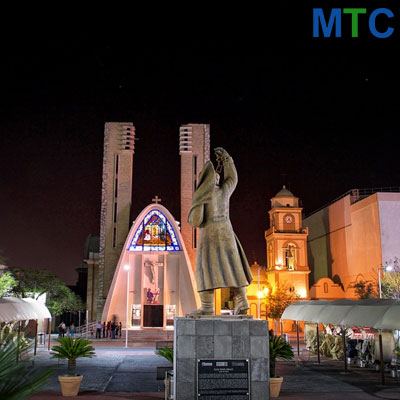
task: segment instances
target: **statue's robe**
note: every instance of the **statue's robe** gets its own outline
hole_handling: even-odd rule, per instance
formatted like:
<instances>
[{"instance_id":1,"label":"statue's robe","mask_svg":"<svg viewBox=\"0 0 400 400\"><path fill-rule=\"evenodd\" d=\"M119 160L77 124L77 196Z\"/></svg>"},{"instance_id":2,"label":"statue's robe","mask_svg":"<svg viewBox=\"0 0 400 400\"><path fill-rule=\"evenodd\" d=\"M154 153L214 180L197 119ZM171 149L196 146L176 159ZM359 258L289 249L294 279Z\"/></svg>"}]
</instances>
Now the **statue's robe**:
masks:
<instances>
[{"instance_id":1,"label":"statue's robe","mask_svg":"<svg viewBox=\"0 0 400 400\"><path fill-rule=\"evenodd\" d=\"M229 157L224 163L224 181L220 186L216 186L215 179L216 175L212 162L207 162L200 174L198 186L193 196L192 208L189 213L188 220L191 226L200 228L197 250L196 265L195 271L198 292L225 287L239 287L248 286L252 280L252 274L246 256L240 243L233 230L229 217L229 200L237 184L237 173L232 158Z\"/></svg>"}]
</instances>

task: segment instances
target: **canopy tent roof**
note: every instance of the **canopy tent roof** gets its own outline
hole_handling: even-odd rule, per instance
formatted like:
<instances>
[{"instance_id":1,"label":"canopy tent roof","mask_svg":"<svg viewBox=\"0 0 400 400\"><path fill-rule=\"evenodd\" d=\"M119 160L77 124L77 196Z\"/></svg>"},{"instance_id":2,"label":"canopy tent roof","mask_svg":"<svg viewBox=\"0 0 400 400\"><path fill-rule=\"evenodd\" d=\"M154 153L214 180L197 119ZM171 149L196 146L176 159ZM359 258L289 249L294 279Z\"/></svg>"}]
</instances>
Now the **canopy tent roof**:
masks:
<instances>
[{"instance_id":1,"label":"canopy tent roof","mask_svg":"<svg viewBox=\"0 0 400 400\"><path fill-rule=\"evenodd\" d=\"M51 315L47 307L36 300L31 298L18 298L9 297L5 298L0 298L0 322L9 322L25 320L35 319L41 320L47 318L51 318Z\"/></svg>"},{"instance_id":2,"label":"canopy tent roof","mask_svg":"<svg viewBox=\"0 0 400 400\"><path fill-rule=\"evenodd\" d=\"M344 299L333 301L324 300L306 301L299 301L292 304L286 308L281 318L292 320L327 324L329 323L344 326L353 326L366 327L378 329L396 329L400 330L400 300L390 299L375 299L355 300Z\"/></svg>"}]
</instances>

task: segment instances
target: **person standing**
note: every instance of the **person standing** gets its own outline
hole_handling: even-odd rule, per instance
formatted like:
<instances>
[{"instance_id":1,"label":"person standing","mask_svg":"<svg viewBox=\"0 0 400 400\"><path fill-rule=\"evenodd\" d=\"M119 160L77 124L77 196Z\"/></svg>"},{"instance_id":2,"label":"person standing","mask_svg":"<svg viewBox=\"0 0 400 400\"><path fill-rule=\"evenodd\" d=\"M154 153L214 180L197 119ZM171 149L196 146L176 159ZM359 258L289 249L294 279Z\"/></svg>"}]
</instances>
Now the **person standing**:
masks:
<instances>
[{"instance_id":1,"label":"person standing","mask_svg":"<svg viewBox=\"0 0 400 400\"><path fill-rule=\"evenodd\" d=\"M96 339L101 339L101 334L102 326L101 321L98 321L96 325Z\"/></svg>"},{"instance_id":2,"label":"person standing","mask_svg":"<svg viewBox=\"0 0 400 400\"><path fill-rule=\"evenodd\" d=\"M104 321L102 329L102 337L105 338L106 336L106 322Z\"/></svg>"},{"instance_id":3,"label":"person standing","mask_svg":"<svg viewBox=\"0 0 400 400\"><path fill-rule=\"evenodd\" d=\"M116 325L113 321L111 324L111 339L115 339Z\"/></svg>"},{"instance_id":4,"label":"person standing","mask_svg":"<svg viewBox=\"0 0 400 400\"><path fill-rule=\"evenodd\" d=\"M70 334L72 338L74 338L75 330L75 326L73 322L70 327Z\"/></svg>"},{"instance_id":5,"label":"person standing","mask_svg":"<svg viewBox=\"0 0 400 400\"><path fill-rule=\"evenodd\" d=\"M121 339L122 333L122 322L120 322L119 325L119 336Z\"/></svg>"},{"instance_id":6,"label":"person standing","mask_svg":"<svg viewBox=\"0 0 400 400\"><path fill-rule=\"evenodd\" d=\"M59 326L59 337L64 337L66 329L66 326L64 322L62 321Z\"/></svg>"}]
</instances>

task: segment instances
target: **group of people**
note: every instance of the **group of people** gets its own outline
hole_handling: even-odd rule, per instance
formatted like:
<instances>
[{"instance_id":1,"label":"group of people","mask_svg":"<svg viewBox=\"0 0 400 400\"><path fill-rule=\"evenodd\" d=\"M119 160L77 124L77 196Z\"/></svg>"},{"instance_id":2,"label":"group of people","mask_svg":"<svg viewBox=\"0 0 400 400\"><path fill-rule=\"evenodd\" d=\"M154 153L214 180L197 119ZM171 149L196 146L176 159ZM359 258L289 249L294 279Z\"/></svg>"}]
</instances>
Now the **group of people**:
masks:
<instances>
[{"instance_id":1,"label":"group of people","mask_svg":"<svg viewBox=\"0 0 400 400\"><path fill-rule=\"evenodd\" d=\"M95 326L96 330L96 339L107 338L115 339L117 337L121 337L122 333L122 323L120 322L118 323L110 321L102 323L99 320ZM91 330L91 336L93 337L93 333Z\"/></svg>"},{"instance_id":2,"label":"group of people","mask_svg":"<svg viewBox=\"0 0 400 400\"><path fill-rule=\"evenodd\" d=\"M74 338L75 332L75 327L74 323L71 323L71 325L67 327L63 320L59 325L58 327L59 337L65 337L65 336Z\"/></svg>"}]
</instances>

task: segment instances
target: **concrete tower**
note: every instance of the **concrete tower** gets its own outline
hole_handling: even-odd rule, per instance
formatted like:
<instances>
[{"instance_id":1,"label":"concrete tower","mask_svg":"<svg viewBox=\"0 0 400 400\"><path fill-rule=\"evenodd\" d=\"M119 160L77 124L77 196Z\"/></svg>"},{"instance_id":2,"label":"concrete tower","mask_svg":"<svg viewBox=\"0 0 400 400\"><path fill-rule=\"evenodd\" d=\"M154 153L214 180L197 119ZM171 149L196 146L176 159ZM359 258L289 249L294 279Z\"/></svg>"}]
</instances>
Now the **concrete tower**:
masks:
<instances>
[{"instance_id":1,"label":"concrete tower","mask_svg":"<svg viewBox=\"0 0 400 400\"><path fill-rule=\"evenodd\" d=\"M196 187L199 174L205 164L210 158L210 126L207 124L188 124L180 126L180 135L179 152L181 159L181 232L193 269L195 265L197 241L198 233L196 228L193 228L188 224L187 219L192 202L193 193Z\"/></svg>"},{"instance_id":2,"label":"concrete tower","mask_svg":"<svg viewBox=\"0 0 400 400\"><path fill-rule=\"evenodd\" d=\"M132 196L133 157L135 145L135 128L131 122L110 122L105 124L102 188L102 194L100 228L100 238L97 305L97 320L101 318L104 305L124 243L128 234L130 225L130 211ZM96 316L92 315L91 320Z\"/></svg>"}]
</instances>

